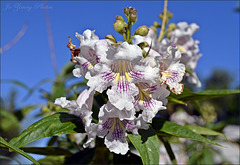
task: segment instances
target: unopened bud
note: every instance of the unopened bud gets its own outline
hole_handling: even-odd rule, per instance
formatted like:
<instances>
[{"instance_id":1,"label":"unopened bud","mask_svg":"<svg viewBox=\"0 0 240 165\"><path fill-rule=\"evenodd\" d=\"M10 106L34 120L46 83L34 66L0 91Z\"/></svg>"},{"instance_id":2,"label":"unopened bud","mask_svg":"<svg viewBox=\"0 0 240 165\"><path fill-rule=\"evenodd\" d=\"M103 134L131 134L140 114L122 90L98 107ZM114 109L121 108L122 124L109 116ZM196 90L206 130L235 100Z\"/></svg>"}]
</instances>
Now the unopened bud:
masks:
<instances>
[{"instance_id":1,"label":"unopened bud","mask_svg":"<svg viewBox=\"0 0 240 165\"><path fill-rule=\"evenodd\" d=\"M107 39L111 41L113 43L117 43L115 37L112 35L108 35L104 37L106 38L104 39Z\"/></svg>"},{"instance_id":2,"label":"unopened bud","mask_svg":"<svg viewBox=\"0 0 240 165\"><path fill-rule=\"evenodd\" d=\"M125 22L125 21L122 16L116 16L116 20L119 20Z\"/></svg>"},{"instance_id":3,"label":"unopened bud","mask_svg":"<svg viewBox=\"0 0 240 165\"><path fill-rule=\"evenodd\" d=\"M125 32L125 25L123 21L117 20L116 20L113 25L114 29L115 30L121 34Z\"/></svg>"},{"instance_id":4,"label":"unopened bud","mask_svg":"<svg viewBox=\"0 0 240 165\"><path fill-rule=\"evenodd\" d=\"M137 13L137 10L135 8L131 7L126 7L128 8L124 8L124 13L126 16L130 16L128 15L132 13Z\"/></svg>"},{"instance_id":5,"label":"unopened bud","mask_svg":"<svg viewBox=\"0 0 240 165\"><path fill-rule=\"evenodd\" d=\"M155 21L153 25L154 27L159 28L161 27L160 23L159 23Z\"/></svg>"},{"instance_id":6,"label":"unopened bud","mask_svg":"<svg viewBox=\"0 0 240 165\"><path fill-rule=\"evenodd\" d=\"M167 11L167 16L170 20L173 16L173 14L169 11Z\"/></svg>"},{"instance_id":7,"label":"unopened bud","mask_svg":"<svg viewBox=\"0 0 240 165\"><path fill-rule=\"evenodd\" d=\"M171 30L175 30L176 28L176 24L172 23L170 25L169 23L168 29Z\"/></svg>"},{"instance_id":8,"label":"unopened bud","mask_svg":"<svg viewBox=\"0 0 240 165\"><path fill-rule=\"evenodd\" d=\"M143 49L142 50L142 54L144 58L147 56L147 52Z\"/></svg>"},{"instance_id":9,"label":"unopened bud","mask_svg":"<svg viewBox=\"0 0 240 165\"><path fill-rule=\"evenodd\" d=\"M147 26L146 25L142 25L144 26L140 26L135 32L135 35L146 36L147 35L149 30Z\"/></svg>"},{"instance_id":10,"label":"unopened bud","mask_svg":"<svg viewBox=\"0 0 240 165\"><path fill-rule=\"evenodd\" d=\"M149 46L150 45L146 42L142 42L137 45L142 49L144 49L144 48Z\"/></svg>"},{"instance_id":11,"label":"unopened bud","mask_svg":"<svg viewBox=\"0 0 240 165\"><path fill-rule=\"evenodd\" d=\"M42 106L41 111L44 112L50 112L51 111L48 107L44 106Z\"/></svg>"},{"instance_id":12,"label":"unopened bud","mask_svg":"<svg viewBox=\"0 0 240 165\"><path fill-rule=\"evenodd\" d=\"M122 44L122 42L119 42L112 44L112 46L116 47Z\"/></svg>"},{"instance_id":13,"label":"unopened bud","mask_svg":"<svg viewBox=\"0 0 240 165\"><path fill-rule=\"evenodd\" d=\"M137 14L135 13L131 13L129 16L131 22L135 23L137 20Z\"/></svg>"}]
</instances>

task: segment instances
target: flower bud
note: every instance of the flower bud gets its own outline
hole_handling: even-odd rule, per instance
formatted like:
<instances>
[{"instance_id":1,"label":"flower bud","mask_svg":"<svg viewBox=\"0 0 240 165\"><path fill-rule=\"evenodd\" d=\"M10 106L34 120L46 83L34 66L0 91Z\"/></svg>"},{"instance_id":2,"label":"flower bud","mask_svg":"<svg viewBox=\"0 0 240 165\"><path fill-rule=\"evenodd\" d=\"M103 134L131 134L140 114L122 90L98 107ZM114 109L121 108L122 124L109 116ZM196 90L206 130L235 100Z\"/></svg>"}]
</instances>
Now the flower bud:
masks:
<instances>
[{"instance_id":1,"label":"flower bud","mask_svg":"<svg viewBox=\"0 0 240 165\"><path fill-rule=\"evenodd\" d=\"M125 32L125 25L123 21L117 20L116 20L113 25L114 29L115 30L121 34Z\"/></svg>"},{"instance_id":2,"label":"flower bud","mask_svg":"<svg viewBox=\"0 0 240 165\"><path fill-rule=\"evenodd\" d=\"M137 21L137 14L135 13L131 13L129 16L130 21L134 23Z\"/></svg>"},{"instance_id":3,"label":"flower bud","mask_svg":"<svg viewBox=\"0 0 240 165\"><path fill-rule=\"evenodd\" d=\"M155 21L153 25L154 27L159 28L162 26L157 22Z\"/></svg>"},{"instance_id":4,"label":"flower bud","mask_svg":"<svg viewBox=\"0 0 240 165\"><path fill-rule=\"evenodd\" d=\"M137 11L135 8L131 7L126 7L128 8L124 8L124 13L127 17L128 16L130 15L128 14L135 13L136 15Z\"/></svg>"},{"instance_id":5,"label":"flower bud","mask_svg":"<svg viewBox=\"0 0 240 165\"><path fill-rule=\"evenodd\" d=\"M146 42L142 42L137 45L142 49L144 49L144 48L149 46L150 45Z\"/></svg>"},{"instance_id":6,"label":"flower bud","mask_svg":"<svg viewBox=\"0 0 240 165\"><path fill-rule=\"evenodd\" d=\"M109 35L105 36L105 38L106 39L110 40L110 42L115 43L117 43L115 37L112 35Z\"/></svg>"},{"instance_id":7,"label":"flower bud","mask_svg":"<svg viewBox=\"0 0 240 165\"><path fill-rule=\"evenodd\" d=\"M135 31L135 35L146 36L147 35L149 30L147 26L145 25L144 25L140 27Z\"/></svg>"},{"instance_id":8,"label":"flower bud","mask_svg":"<svg viewBox=\"0 0 240 165\"><path fill-rule=\"evenodd\" d=\"M116 20L121 20L119 21L125 22L125 21L122 16L116 16Z\"/></svg>"}]
</instances>

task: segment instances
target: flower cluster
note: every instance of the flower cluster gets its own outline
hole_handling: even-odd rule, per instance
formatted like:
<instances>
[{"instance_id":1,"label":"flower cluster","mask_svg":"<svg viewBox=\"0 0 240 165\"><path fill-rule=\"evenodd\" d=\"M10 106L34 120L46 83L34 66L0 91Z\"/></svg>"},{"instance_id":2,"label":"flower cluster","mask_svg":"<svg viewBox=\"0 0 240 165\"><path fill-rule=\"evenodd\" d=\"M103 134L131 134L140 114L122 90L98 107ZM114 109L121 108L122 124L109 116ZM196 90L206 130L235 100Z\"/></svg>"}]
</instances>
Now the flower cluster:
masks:
<instances>
[{"instance_id":1,"label":"flower cluster","mask_svg":"<svg viewBox=\"0 0 240 165\"><path fill-rule=\"evenodd\" d=\"M131 37L130 31L131 25L137 21L137 10L130 7L123 10L129 21L127 25L121 16L117 16L113 26L116 31L124 37L125 42L116 42L115 38L111 35L107 35L105 39L100 39L95 33L95 31L87 30L81 34L75 33L80 42L80 47L76 48L72 43L70 38L68 46L70 48L72 56L71 61L76 63L73 75L78 78L83 77L87 80L87 84L88 88L83 91L76 100L69 101L64 97L56 99L55 104L59 105L70 110L70 113L80 117L82 119L88 139L84 146L87 147L93 142L96 137L104 138L104 142L107 148L112 152L119 154L126 154L129 149L126 139L127 132L134 134L138 134L138 129L148 129L148 125L160 110L164 110L168 101L166 98L172 92L176 94L181 94L184 88L181 82L186 70L185 66L193 61L186 59L188 57L196 55L192 52L197 52L197 43L191 39L191 35L195 32L198 27L194 24L189 27L183 23L178 25L176 29L171 33L171 38L158 42L156 36L153 31L145 26L139 27ZM103 106L98 110L98 121L93 120L92 111L94 96L104 92L107 94L107 100ZM187 50L181 53L182 49Z\"/></svg>"},{"instance_id":2,"label":"flower cluster","mask_svg":"<svg viewBox=\"0 0 240 165\"><path fill-rule=\"evenodd\" d=\"M167 52L167 48L171 45L176 43L181 53L181 57L180 62L183 63L188 71L189 72L185 75L189 83L190 83L194 84L201 88L201 83L198 78L196 74L195 69L197 65L198 59L203 55L199 54L198 55L199 50L198 43L199 45L199 41L192 38L193 34L197 31L198 31L199 27L197 24L193 23L189 25L185 22L180 22L177 24L170 24L167 31L167 38L162 39L159 43L157 36L157 34L153 31L155 30L150 29L148 35L143 37L141 36L135 36L134 39L135 37L134 43L137 44L146 41L149 45L153 45L152 46L151 48L161 54L166 54Z\"/></svg>"}]
</instances>

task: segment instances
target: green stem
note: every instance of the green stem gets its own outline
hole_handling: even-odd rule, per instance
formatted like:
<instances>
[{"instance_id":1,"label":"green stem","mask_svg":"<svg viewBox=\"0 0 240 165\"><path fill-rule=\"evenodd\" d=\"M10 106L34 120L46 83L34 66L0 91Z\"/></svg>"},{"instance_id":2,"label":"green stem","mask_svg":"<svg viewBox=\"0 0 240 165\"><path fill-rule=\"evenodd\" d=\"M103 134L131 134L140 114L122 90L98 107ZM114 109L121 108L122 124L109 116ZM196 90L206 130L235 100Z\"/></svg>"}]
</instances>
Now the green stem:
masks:
<instances>
[{"instance_id":1,"label":"green stem","mask_svg":"<svg viewBox=\"0 0 240 165\"><path fill-rule=\"evenodd\" d=\"M131 43L133 38L135 35L132 35L129 41L129 43Z\"/></svg>"},{"instance_id":2,"label":"green stem","mask_svg":"<svg viewBox=\"0 0 240 165\"><path fill-rule=\"evenodd\" d=\"M129 39L130 40L131 31L132 21L131 23L129 18L128 17L128 21L127 32L127 38L126 39L128 40L125 40L129 43L130 43Z\"/></svg>"},{"instance_id":3,"label":"green stem","mask_svg":"<svg viewBox=\"0 0 240 165\"><path fill-rule=\"evenodd\" d=\"M177 165L177 162L175 156L171 147L170 144L167 139L164 139L164 138L160 136L161 137L159 137L162 142L164 145L166 149L171 161L173 165Z\"/></svg>"}]
</instances>

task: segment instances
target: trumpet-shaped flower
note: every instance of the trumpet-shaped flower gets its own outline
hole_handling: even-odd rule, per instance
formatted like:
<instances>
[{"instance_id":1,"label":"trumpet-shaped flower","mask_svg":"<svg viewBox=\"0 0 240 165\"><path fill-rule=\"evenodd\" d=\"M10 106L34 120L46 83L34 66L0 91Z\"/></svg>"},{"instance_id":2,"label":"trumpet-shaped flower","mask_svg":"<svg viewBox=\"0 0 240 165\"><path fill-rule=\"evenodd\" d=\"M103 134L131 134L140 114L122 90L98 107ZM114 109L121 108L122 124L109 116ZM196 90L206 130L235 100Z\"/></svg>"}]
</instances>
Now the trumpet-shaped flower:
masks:
<instances>
[{"instance_id":1,"label":"trumpet-shaped flower","mask_svg":"<svg viewBox=\"0 0 240 165\"><path fill-rule=\"evenodd\" d=\"M185 22L181 22L176 25L176 29L171 32L170 33L170 38L165 38L160 42L157 41L157 36L154 32L154 31L150 29L148 35L144 36L145 37L139 36L135 36L134 39L134 44L138 44L142 42L146 42L150 45L152 45L151 48L152 49L156 51L160 54L162 55L167 54L167 48L173 44L177 44L178 47L182 55L181 58L180 62L184 64L189 71L193 73L192 74L186 73L186 77L189 83L191 83L195 84L199 87L201 86L201 82L199 80L195 71L196 66L199 58L203 55L199 54L197 54L199 51L199 46L198 48L199 41L195 40L193 40L192 36L199 28L199 26L194 23L193 23L189 25ZM145 49L145 51L150 48Z\"/></svg>"},{"instance_id":2,"label":"trumpet-shaped flower","mask_svg":"<svg viewBox=\"0 0 240 165\"><path fill-rule=\"evenodd\" d=\"M142 50L136 45L129 45L126 41L117 47L110 47L107 53L106 58L101 59L100 63L96 64L92 72L85 77L89 80L87 84L91 88L99 92L103 92L107 87L112 86L112 88L107 91L108 96L111 103L119 109L121 110L125 108L128 110L132 109L133 107L132 101L134 101L134 97L139 93L138 89L135 84L139 82L155 82L159 75L157 68L153 68L146 64L140 62L142 58Z\"/></svg>"},{"instance_id":3,"label":"trumpet-shaped flower","mask_svg":"<svg viewBox=\"0 0 240 165\"><path fill-rule=\"evenodd\" d=\"M81 118L85 127L89 126L91 124L92 118L92 107L93 101L94 91L91 91L87 89L85 89L79 96L76 101L74 100L70 101L66 99L66 97L57 98L55 101L55 104L67 109L70 109L69 114L73 114Z\"/></svg>"},{"instance_id":4,"label":"trumpet-shaped flower","mask_svg":"<svg viewBox=\"0 0 240 165\"><path fill-rule=\"evenodd\" d=\"M198 78L196 74L195 70L198 60L202 55L201 54L197 54L199 51L199 46L198 48L199 41L197 40L193 40L193 38L192 37L195 32L198 31L199 27L197 24L193 23L189 25L185 22L180 22L176 25L176 29L175 30L171 32L171 39L170 39L172 43L176 43L178 45L179 49L182 53L181 62L185 65L188 70L192 72L192 74L191 75L187 73L186 76L188 80L188 82L195 84L199 87L201 87L201 83Z\"/></svg>"},{"instance_id":5,"label":"trumpet-shaped flower","mask_svg":"<svg viewBox=\"0 0 240 165\"><path fill-rule=\"evenodd\" d=\"M109 150L117 154L122 154L122 155L126 154L129 149L128 144L125 137L127 136L127 135L126 131L131 132L134 134L138 134L137 130L140 128L143 129L148 129L148 127L147 123L143 121L140 117L134 120L122 119L118 117L122 115L122 111L119 110L114 108L110 111L107 110L109 105L105 105L100 109L99 116L98 131L97 136L101 137L105 137L104 143Z\"/></svg>"},{"instance_id":6,"label":"trumpet-shaped flower","mask_svg":"<svg viewBox=\"0 0 240 165\"><path fill-rule=\"evenodd\" d=\"M79 63L79 65L76 65L74 70L73 71L74 76L79 77L85 76L88 71L91 71L95 64L99 63L100 58L105 55L108 48L108 41L106 40L99 40L98 36L94 34L94 31L87 30L85 31L84 31L83 35L81 35L78 33L76 33L76 37L80 40L79 54L73 59Z\"/></svg>"},{"instance_id":7,"label":"trumpet-shaped flower","mask_svg":"<svg viewBox=\"0 0 240 165\"><path fill-rule=\"evenodd\" d=\"M176 94L180 94L183 90L183 84L180 84L181 80L182 81L185 71L185 65L181 63L180 62L181 54L177 47L174 45L169 47L168 48L167 55L168 56L164 57L161 56L157 58L159 66L159 71L160 69L161 76L160 80L162 84L164 84L168 85L171 91Z\"/></svg>"},{"instance_id":8,"label":"trumpet-shaped flower","mask_svg":"<svg viewBox=\"0 0 240 165\"><path fill-rule=\"evenodd\" d=\"M171 93L167 90L165 85L161 86L159 84L151 85L147 83L141 83L143 82L135 84L139 88L139 93L135 98L134 104L137 111L142 110L143 110L142 115L143 120L144 120L151 123L153 119L159 110L163 110L167 108L164 106L163 105L163 100L165 104L166 102L165 98Z\"/></svg>"}]
</instances>

